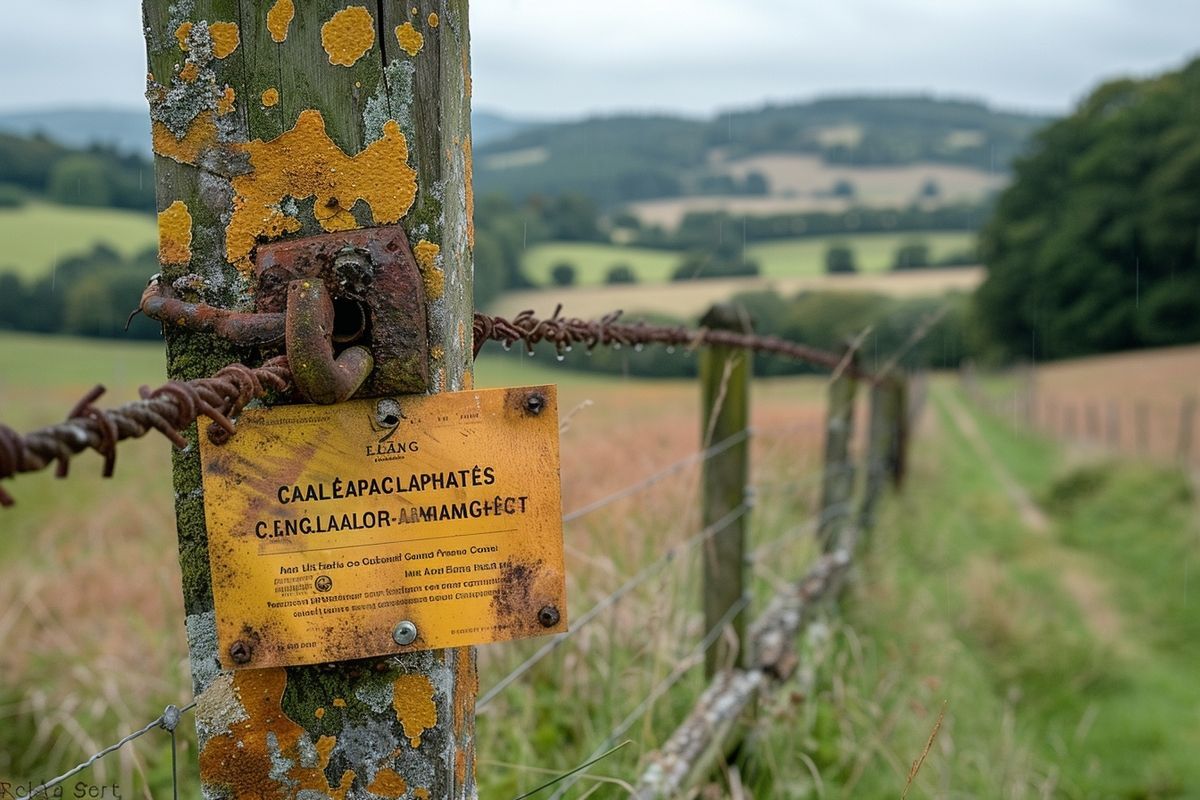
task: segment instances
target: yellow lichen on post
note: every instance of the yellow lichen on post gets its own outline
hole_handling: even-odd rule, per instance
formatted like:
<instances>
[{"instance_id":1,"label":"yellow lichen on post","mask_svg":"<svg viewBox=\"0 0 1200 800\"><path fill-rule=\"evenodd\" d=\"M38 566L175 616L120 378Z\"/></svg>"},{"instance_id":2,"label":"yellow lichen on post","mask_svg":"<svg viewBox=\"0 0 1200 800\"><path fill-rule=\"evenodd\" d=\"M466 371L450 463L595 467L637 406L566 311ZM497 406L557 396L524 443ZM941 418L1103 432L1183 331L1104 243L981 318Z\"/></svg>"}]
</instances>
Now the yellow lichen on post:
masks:
<instances>
[{"instance_id":1,"label":"yellow lichen on post","mask_svg":"<svg viewBox=\"0 0 1200 800\"><path fill-rule=\"evenodd\" d=\"M290 24L295 14L294 0L277 0L267 12L266 21L266 26L274 42L281 43L287 40Z\"/></svg>"},{"instance_id":2,"label":"yellow lichen on post","mask_svg":"<svg viewBox=\"0 0 1200 800\"><path fill-rule=\"evenodd\" d=\"M445 275L438 265L438 260L441 248L438 244L422 239L414 248L414 256L422 275L427 300L438 300L444 293Z\"/></svg>"},{"instance_id":3,"label":"yellow lichen on post","mask_svg":"<svg viewBox=\"0 0 1200 800\"><path fill-rule=\"evenodd\" d=\"M433 28L437 28L440 23L440 18L436 12L430 12L428 16L427 21L429 27Z\"/></svg>"},{"instance_id":4,"label":"yellow lichen on post","mask_svg":"<svg viewBox=\"0 0 1200 800\"><path fill-rule=\"evenodd\" d=\"M180 24L173 33L181 50L188 51L187 39L192 27L193 23L189 21Z\"/></svg>"},{"instance_id":5,"label":"yellow lichen on post","mask_svg":"<svg viewBox=\"0 0 1200 800\"><path fill-rule=\"evenodd\" d=\"M393 704L397 717L413 748L420 747L422 732L437 725L437 710L434 700L434 689L428 677L422 674L414 673L399 676L394 683Z\"/></svg>"},{"instance_id":6,"label":"yellow lichen on post","mask_svg":"<svg viewBox=\"0 0 1200 800\"><path fill-rule=\"evenodd\" d=\"M335 786L324 775L337 740L330 736L321 736L315 746L317 760L305 754L314 748L305 730L282 712L280 704L288 681L284 669L242 670L233 677L234 689L243 711L241 718L229 725L227 730L208 739L199 752L201 780L207 785L227 787L232 797L294 797L305 790L339 800L344 800L355 779L354 770L344 770ZM281 774L272 773L271 765L277 762L284 765Z\"/></svg>"},{"instance_id":7,"label":"yellow lichen on post","mask_svg":"<svg viewBox=\"0 0 1200 800\"><path fill-rule=\"evenodd\" d=\"M274 87L270 87L261 93L261 102L264 107L273 107L279 103L279 91Z\"/></svg>"},{"instance_id":8,"label":"yellow lichen on post","mask_svg":"<svg viewBox=\"0 0 1200 800\"><path fill-rule=\"evenodd\" d=\"M187 206L183 201L177 200L158 214L159 248L159 260L161 264L178 265L186 265L191 262L192 218Z\"/></svg>"},{"instance_id":9,"label":"yellow lichen on post","mask_svg":"<svg viewBox=\"0 0 1200 800\"><path fill-rule=\"evenodd\" d=\"M236 92L232 86L226 86L220 98L218 98L216 106L218 115L223 116L233 112L235 108L236 96Z\"/></svg>"},{"instance_id":10,"label":"yellow lichen on post","mask_svg":"<svg viewBox=\"0 0 1200 800\"><path fill-rule=\"evenodd\" d=\"M190 83L195 81L199 74L199 66L194 62L188 61L179 72L179 77L186 82Z\"/></svg>"},{"instance_id":11,"label":"yellow lichen on post","mask_svg":"<svg viewBox=\"0 0 1200 800\"><path fill-rule=\"evenodd\" d=\"M152 140L153 152L183 164L196 165L202 151L214 145L217 140L217 129L212 113L206 113L195 118L182 138L177 138L166 125L158 121L152 122Z\"/></svg>"},{"instance_id":12,"label":"yellow lichen on post","mask_svg":"<svg viewBox=\"0 0 1200 800\"><path fill-rule=\"evenodd\" d=\"M335 13L321 28L321 38L322 44L331 64L350 67L372 48L375 40L375 21L364 6L351 6Z\"/></svg>"},{"instance_id":13,"label":"yellow lichen on post","mask_svg":"<svg viewBox=\"0 0 1200 800\"><path fill-rule=\"evenodd\" d=\"M226 230L227 259L246 273L252 268L251 254L259 236L279 235L275 231L299 224L278 210L285 198L314 198L313 215L326 232L360 227L350 210L359 199L368 205L375 224L395 224L410 208L416 195L416 172L408 163L407 141L394 119L383 124L382 137L354 156L347 156L328 136L321 112L310 109L301 113L294 128L267 142L255 140L242 145L249 156L250 172L233 177L234 208ZM389 181L379 181L379 175L388 175Z\"/></svg>"},{"instance_id":14,"label":"yellow lichen on post","mask_svg":"<svg viewBox=\"0 0 1200 800\"><path fill-rule=\"evenodd\" d=\"M395 28L395 35L400 46L408 53L410 57L415 57L423 47L424 41L423 35L415 29L411 22L406 22Z\"/></svg>"},{"instance_id":15,"label":"yellow lichen on post","mask_svg":"<svg viewBox=\"0 0 1200 800\"><path fill-rule=\"evenodd\" d=\"M376 772L375 778L367 788L369 794L387 798L400 798L408 792L408 784L403 778L391 768L384 768Z\"/></svg>"},{"instance_id":16,"label":"yellow lichen on post","mask_svg":"<svg viewBox=\"0 0 1200 800\"><path fill-rule=\"evenodd\" d=\"M233 22L214 22L209 25L209 32L212 39L213 56L218 59L223 59L232 54L237 48L240 42L240 32L237 24Z\"/></svg>"}]
</instances>

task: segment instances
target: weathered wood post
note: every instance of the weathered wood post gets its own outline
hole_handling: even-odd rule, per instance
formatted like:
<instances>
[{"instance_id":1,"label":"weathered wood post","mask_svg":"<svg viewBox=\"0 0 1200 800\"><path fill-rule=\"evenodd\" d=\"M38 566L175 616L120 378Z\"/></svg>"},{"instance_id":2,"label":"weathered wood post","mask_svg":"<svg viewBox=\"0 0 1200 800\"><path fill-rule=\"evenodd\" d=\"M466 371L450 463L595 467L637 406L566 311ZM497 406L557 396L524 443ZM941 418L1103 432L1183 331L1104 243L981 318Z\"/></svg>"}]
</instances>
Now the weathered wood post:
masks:
<instances>
[{"instance_id":1,"label":"weathered wood post","mask_svg":"<svg viewBox=\"0 0 1200 800\"><path fill-rule=\"evenodd\" d=\"M895 379L889 376L878 380L871 385L868 430L868 445L865 459L865 474L864 487L859 509L859 528L865 534L874 529L877 502L894 469L894 460L898 439L898 396L895 390Z\"/></svg>"},{"instance_id":2,"label":"weathered wood post","mask_svg":"<svg viewBox=\"0 0 1200 800\"><path fill-rule=\"evenodd\" d=\"M1140 399L1135 406L1136 445L1138 453L1144 455L1149 452L1150 442L1150 418L1149 407L1146 401Z\"/></svg>"},{"instance_id":3,"label":"weathered wood post","mask_svg":"<svg viewBox=\"0 0 1200 800\"><path fill-rule=\"evenodd\" d=\"M889 405L889 410L893 432L891 442L892 446L889 467L894 489L899 490L903 488L908 469L912 427L915 423L914 409L910 402L910 381L906 373L894 376L891 390L893 397Z\"/></svg>"},{"instance_id":4,"label":"weathered wood post","mask_svg":"<svg viewBox=\"0 0 1200 800\"><path fill-rule=\"evenodd\" d=\"M1115 401L1109 400L1107 407L1107 440L1110 447L1115 450L1120 450L1122 443L1120 405Z\"/></svg>"},{"instance_id":5,"label":"weathered wood post","mask_svg":"<svg viewBox=\"0 0 1200 800\"><path fill-rule=\"evenodd\" d=\"M751 354L747 351L724 346L708 346L700 356L702 448L717 447L722 448L705 460L702 469L703 512L702 525L706 528L718 523L749 501L747 494L749 457L749 440L745 438L748 425ZM702 550L704 631L712 630L743 597L745 591L747 515L742 515L727 524L706 541ZM722 667L739 665L744 661L747 612L744 608L732 618L732 626L740 652L733 653L728 637L722 637L706 653L706 676L711 677ZM710 329L744 330L748 322L733 306L722 304L713 307L701 320L702 325ZM733 439L728 446L722 444Z\"/></svg>"},{"instance_id":6,"label":"weathered wood post","mask_svg":"<svg viewBox=\"0 0 1200 800\"><path fill-rule=\"evenodd\" d=\"M1180 464L1186 465L1190 463L1193 441L1195 415L1197 400L1195 395L1187 394L1181 402L1180 411L1180 418L1178 427L1177 458Z\"/></svg>"},{"instance_id":7,"label":"weathered wood post","mask_svg":"<svg viewBox=\"0 0 1200 800\"><path fill-rule=\"evenodd\" d=\"M857 373L857 352L847 352L845 368L831 380L829 387L818 540L825 551L830 551L841 544L841 537L851 516L849 505L855 480L854 469L849 456L849 448L853 435L854 403L858 380Z\"/></svg>"},{"instance_id":8,"label":"weathered wood post","mask_svg":"<svg viewBox=\"0 0 1200 800\"><path fill-rule=\"evenodd\" d=\"M375 331L377 388L390 393L422 370L428 392L470 387L472 356L470 91L467 0L365 1L348 7L340 0L144 0L144 26L149 62L147 93L153 127L163 285L184 300L244 311L255 311L257 251L266 242L400 224L412 244L421 284L412 295L423 308L428 360L381 376L380 350L412 343L385 342L387 331ZM474 798L473 738L476 679L474 649L432 651L322 666L228 670L220 664L211 580L209 552L197 430L192 426L188 449L175 453L174 470L179 549L199 739L202 794L209 798L310 797ZM234 361L253 363L263 354L209 334L167 324L168 372L173 379L206 376ZM374 298L385 307L408 302L391 295ZM393 349L388 364L404 362L406 354Z\"/></svg>"}]
</instances>

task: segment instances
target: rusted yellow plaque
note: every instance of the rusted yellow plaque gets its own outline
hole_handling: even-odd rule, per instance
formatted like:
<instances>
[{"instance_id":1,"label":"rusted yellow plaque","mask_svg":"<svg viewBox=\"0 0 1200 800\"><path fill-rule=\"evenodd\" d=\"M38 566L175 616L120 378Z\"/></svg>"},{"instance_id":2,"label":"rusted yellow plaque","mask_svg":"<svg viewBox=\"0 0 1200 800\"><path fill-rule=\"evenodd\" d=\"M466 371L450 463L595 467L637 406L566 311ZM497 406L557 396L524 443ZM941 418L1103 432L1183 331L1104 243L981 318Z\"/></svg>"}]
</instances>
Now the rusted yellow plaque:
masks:
<instances>
[{"instance_id":1,"label":"rusted yellow plaque","mask_svg":"<svg viewBox=\"0 0 1200 800\"><path fill-rule=\"evenodd\" d=\"M201 438L204 494L220 654L225 667L264 667L341 661L407 651L486 643L564 631L566 624L556 392L552 385L355 401L334 406L290 406L244 411L235 437L220 447Z\"/></svg>"}]
</instances>

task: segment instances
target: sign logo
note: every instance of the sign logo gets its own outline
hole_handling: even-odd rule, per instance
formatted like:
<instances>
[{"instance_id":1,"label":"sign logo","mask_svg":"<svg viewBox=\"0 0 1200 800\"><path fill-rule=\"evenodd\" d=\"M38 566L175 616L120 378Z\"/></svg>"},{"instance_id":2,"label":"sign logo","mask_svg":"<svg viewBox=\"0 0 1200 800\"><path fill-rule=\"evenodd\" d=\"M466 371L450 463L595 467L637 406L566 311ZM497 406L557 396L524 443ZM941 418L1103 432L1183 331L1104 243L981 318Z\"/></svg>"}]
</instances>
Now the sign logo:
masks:
<instances>
[{"instance_id":1,"label":"sign logo","mask_svg":"<svg viewBox=\"0 0 1200 800\"><path fill-rule=\"evenodd\" d=\"M332 588L333 583L331 578L327 575L320 575L315 579L314 588L319 592L324 593L329 592Z\"/></svg>"}]
</instances>

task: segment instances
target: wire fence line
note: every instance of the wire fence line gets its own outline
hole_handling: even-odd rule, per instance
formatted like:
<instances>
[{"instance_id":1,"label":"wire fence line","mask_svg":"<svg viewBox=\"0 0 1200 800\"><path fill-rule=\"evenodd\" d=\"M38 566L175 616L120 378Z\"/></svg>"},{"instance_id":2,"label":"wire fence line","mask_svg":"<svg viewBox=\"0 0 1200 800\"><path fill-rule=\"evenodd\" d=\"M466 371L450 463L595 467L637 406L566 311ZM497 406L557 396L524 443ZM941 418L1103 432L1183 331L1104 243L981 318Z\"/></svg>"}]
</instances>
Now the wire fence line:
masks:
<instances>
[{"instance_id":1,"label":"wire fence line","mask_svg":"<svg viewBox=\"0 0 1200 800\"><path fill-rule=\"evenodd\" d=\"M172 735L172 772L174 793L176 797L178 788L175 758L174 736L175 730L183 714L193 709L196 705L195 699L183 707L168 705L159 717L111 745L102 749L72 769L30 790L27 797L32 798L44 795L49 797L49 791L75 775L87 769L102 758L119 750L127 744L145 735L151 731L160 728Z\"/></svg>"},{"instance_id":2,"label":"wire fence line","mask_svg":"<svg viewBox=\"0 0 1200 800\"><path fill-rule=\"evenodd\" d=\"M720 519L687 539L677 543L669 548L653 562L645 567L604 598L573 622L569 630L552 638L488 690L478 701L476 706L478 710L485 708L506 688L526 673L552 652L571 639L606 610L652 577L681 554L709 539L729 525L749 512L751 504L743 503Z\"/></svg>"},{"instance_id":3,"label":"wire fence line","mask_svg":"<svg viewBox=\"0 0 1200 800\"><path fill-rule=\"evenodd\" d=\"M563 524L570 523L622 499L637 494L671 476L696 463L706 461L753 436L753 429L746 429L702 450L693 453L680 459L639 481L602 498L587 504L563 516Z\"/></svg>"},{"instance_id":4,"label":"wire fence line","mask_svg":"<svg viewBox=\"0 0 1200 800\"><path fill-rule=\"evenodd\" d=\"M703 638L671 671L665 678L653 687L646 697L617 724L588 757L587 761L591 761L611 747L622 736L652 707L655 702L678 683L685 675L702 661L703 657L719 638L726 627L740 613L748 607L751 597L744 595L731 606L717 623L711 627ZM567 779L549 800L560 798L576 783L583 778L584 774L576 774Z\"/></svg>"}]
</instances>

